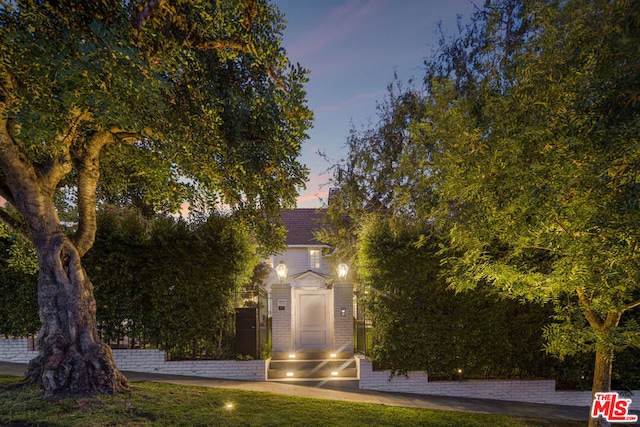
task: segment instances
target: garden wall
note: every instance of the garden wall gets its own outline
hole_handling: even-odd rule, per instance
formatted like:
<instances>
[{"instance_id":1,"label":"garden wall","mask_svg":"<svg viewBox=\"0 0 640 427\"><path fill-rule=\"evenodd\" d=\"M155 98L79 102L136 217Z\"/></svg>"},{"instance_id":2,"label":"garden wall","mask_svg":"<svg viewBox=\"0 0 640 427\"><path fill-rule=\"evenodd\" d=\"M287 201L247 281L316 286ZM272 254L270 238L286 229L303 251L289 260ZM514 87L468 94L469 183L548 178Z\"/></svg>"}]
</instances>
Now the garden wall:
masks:
<instances>
[{"instance_id":1,"label":"garden wall","mask_svg":"<svg viewBox=\"0 0 640 427\"><path fill-rule=\"evenodd\" d=\"M28 347L28 339L8 339L0 338L0 361L15 363L27 363L32 359L37 356L38 352L36 351L30 351Z\"/></svg>"},{"instance_id":2,"label":"garden wall","mask_svg":"<svg viewBox=\"0 0 640 427\"><path fill-rule=\"evenodd\" d=\"M167 361L165 352L158 350L121 350L115 349L113 353L114 359L118 368L123 371L192 376L222 379L260 381L266 381L266 360L239 361L229 360ZM0 339L0 361L18 363L27 363L37 355L37 351L28 351L28 339Z\"/></svg>"},{"instance_id":3,"label":"garden wall","mask_svg":"<svg viewBox=\"0 0 640 427\"><path fill-rule=\"evenodd\" d=\"M554 380L500 380L478 381L439 381L429 382L427 373L423 371L408 372L408 376L402 376L390 378L390 371L373 371L372 363L360 355L356 355L356 360L360 377L359 388L363 389L392 392L412 393L430 395L486 399L572 406L591 406L591 391L556 391L556 384ZM632 399L631 409L640 410L640 390L635 390L630 398Z\"/></svg>"},{"instance_id":4,"label":"garden wall","mask_svg":"<svg viewBox=\"0 0 640 427\"><path fill-rule=\"evenodd\" d=\"M374 371L371 363L362 356L356 354L356 362L358 366L360 389L457 397L462 397L573 406L583 406L588 407L592 404L590 391L556 391L555 381L551 380L434 381L429 383L427 373L421 371L409 372L407 377L403 376L391 378L388 371ZM165 352L158 350L112 350L117 367L124 371L180 375L235 380L266 381L267 360L239 361L167 361ZM37 351L29 351L27 339L0 339L0 362L27 363L37 355ZM635 390L631 396L632 401L631 409L640 411L640 390Z\"/></svg>"}]
</instances>

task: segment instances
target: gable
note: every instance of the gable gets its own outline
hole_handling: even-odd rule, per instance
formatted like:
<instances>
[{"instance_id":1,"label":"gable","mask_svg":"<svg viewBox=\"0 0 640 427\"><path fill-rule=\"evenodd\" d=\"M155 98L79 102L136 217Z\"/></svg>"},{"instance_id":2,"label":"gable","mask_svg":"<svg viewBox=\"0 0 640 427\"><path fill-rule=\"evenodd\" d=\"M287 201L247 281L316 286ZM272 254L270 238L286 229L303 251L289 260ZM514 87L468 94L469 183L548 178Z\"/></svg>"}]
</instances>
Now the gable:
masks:
<instances>
[{"instance_id":1,"label":"gable","mask_svg":"<svg viewBox=\"0 0 640 427\"><path fill-rule=\"evenodd\" d=\"M329 275L316 272L312 270L308 270L306 271L292 276L292 280L293 279L297 281L307 281L311 280L322 281L326 280L329 276Z\"/></svg>"}]
</instances>

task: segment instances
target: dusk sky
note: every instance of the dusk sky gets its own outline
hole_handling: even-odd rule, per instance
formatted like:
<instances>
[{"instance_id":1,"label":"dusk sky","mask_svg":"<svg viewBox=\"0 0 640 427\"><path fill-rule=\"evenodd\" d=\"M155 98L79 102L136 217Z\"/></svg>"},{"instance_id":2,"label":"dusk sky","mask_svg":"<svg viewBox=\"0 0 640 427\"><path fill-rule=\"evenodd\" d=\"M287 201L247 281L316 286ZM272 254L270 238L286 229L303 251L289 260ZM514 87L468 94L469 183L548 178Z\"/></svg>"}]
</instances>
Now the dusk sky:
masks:
<instances>
[{"instance_id":1,"label":"dusk sky","mask_svg":"<svg viewBox=\"0 0 640 427\"><path fill-rule=\"evenodd\" d=\"M320 197L326 199L328 176L326 170L346 154L345 142L353 123L358 130L376 118L376 102L384 99L387 86L393 79L394 71L404 83L411 78L419 82L423 76L423 60L437 48L437 25L439 21L447 34L455 34L457 15L461 15L466 22L474 10L473 0L273 0L275 4L284 15L288 23L284 35L284 45L292 62L299 62L304 68L311 70L310 81L306 86L309 105L315 115L314 127L309 132L310 138L303 144L301 161L310 168L309 180L298 201L298 208L321 207ZM320 150L325 151L334 162L326 162L316 154Z\"/></svg>"}]
</instances>

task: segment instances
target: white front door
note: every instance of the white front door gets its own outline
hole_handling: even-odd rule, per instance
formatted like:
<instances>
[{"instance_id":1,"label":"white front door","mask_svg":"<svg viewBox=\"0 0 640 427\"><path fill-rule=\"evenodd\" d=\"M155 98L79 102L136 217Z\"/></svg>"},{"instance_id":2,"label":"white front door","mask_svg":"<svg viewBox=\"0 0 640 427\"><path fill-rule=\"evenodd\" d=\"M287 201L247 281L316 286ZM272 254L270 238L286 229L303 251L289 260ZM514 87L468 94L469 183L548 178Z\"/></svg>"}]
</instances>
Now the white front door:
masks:
<instances>
[{"instance_id":1,"label":"white front door","mask_svg":"<svg viewBox=\"0 0 640 427\"><path fill-rule=\"evenodd\" d=\"M295 318L296 340L296 350L328 350L331 348L330 297L330 290L307 290L301 289L296 291L296 311Z\"/></svg>"}]
</instances>

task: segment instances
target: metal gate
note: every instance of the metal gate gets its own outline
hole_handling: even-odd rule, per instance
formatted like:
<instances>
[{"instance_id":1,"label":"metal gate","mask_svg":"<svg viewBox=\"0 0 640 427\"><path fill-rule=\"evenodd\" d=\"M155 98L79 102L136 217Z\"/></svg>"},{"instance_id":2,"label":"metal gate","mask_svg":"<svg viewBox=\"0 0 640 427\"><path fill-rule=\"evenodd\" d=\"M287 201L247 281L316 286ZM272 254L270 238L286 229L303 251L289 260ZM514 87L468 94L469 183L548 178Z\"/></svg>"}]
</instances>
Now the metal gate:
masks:
<instances>
[{"instance_id":1,"label":"metal gate","mask_svg":"<svg viewBox=\"0 0 640 427\"><path fill-rule=\"evenodd\" d=\"M354 312L356 317L355 322L354 347L357 352L365 355L369 353L372 347L373 331L373 326L371 320L367 318L365 307L367 293L366 286L364 290L356 291L355 308Z\"/></svg>"}]
</instances>

